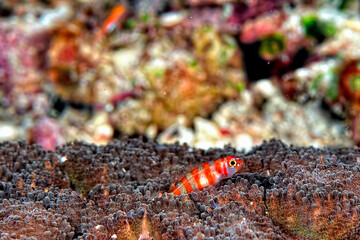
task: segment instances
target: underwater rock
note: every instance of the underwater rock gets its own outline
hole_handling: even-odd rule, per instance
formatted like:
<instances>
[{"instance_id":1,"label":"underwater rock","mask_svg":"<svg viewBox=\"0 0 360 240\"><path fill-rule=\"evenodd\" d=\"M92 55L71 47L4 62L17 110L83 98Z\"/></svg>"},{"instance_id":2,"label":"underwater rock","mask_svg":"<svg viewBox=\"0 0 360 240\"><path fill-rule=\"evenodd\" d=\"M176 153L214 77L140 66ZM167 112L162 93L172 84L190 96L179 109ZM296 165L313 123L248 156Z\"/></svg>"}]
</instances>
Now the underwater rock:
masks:
<instances>
[{"instance_id":1,"label":"underwater rock","mask_svg":"<svg viewBox=\"0 0 360 240\"><path fill-rule=\"evenodd\" d=\"M235 147L238 151L245 150L249 150L252 146L260 144L263 139L269 139L275 136L287 144L291 144L305 146L311 145L317 147L333 145L334 146L352 146L354 143L351 138L348 124L340 120L330 117L330 113L324 110L322 103L319 99L305 102L288 102L280 92L280 89L271 80L263 79L251 86L251 90L246 90L242 91L238 100L234 101L229 101L221 105L212 115L211 119L199 121L200 118L196 118L194 122L194 129L186 129L181 125L178 124L168 128L164 132L158 136L157 140L162 143L186 142L190 146L205 149L212 147L222 147L228 143ZM355 117L353 124L357 122L358 116ZM352 134L359 136L358 132Z\"/></svg>"},{"instance_id":2,"label":"underwater rock","mask_svg":"<svg viewBox=\"0 0 360 240\"><path fill-rule=\"evenodd\" d=\"M19 137L20 133L19 129L13 124L9 122L0 122L0 130L1 134L0 138L0 142L8 140L15 140Z\"/></svg>"},{"instance_id":3,"label":"underwater rock","mask_svg":"<svg viewBox=\"0 0 360 240\"><path fill-rule=\"evenodd\" d=\"M140 72L145 80L141 95L138 99L126 99L110 113L110 118L114 128L128 135L145 133L147 128L154 125L160 131L176 123L179 116L185 116L185 126L191 126L193 119L198 116L205 117L216 109L219 104L225 99L233 99L237 97L239 92L246 84L245 78L240 58L241 54L239 49L236 45L235 39L229 35L217 33L214 28L209 26L197 28L188 36L184 34L177 36L178 40L191 42L191 48L178 47L171 38L164 38L155 42L149 42L149 46L145 50L150 60L143 60L136 72ZM180 102L183 104L175 104Z\"/></svg>"},{"instance_id":4,"label":"underwater rock","mask_svg":"<svg viewBox=\"0 0 360 240\"><path fill-rule=\"evenodd\" d=\"M13 142L4 142L0 144L0 200L0 227L2 239L23 238L90 239L273 239L321 239L325 238L340 239L354 239L359 237L360 229L358 223L360 219L359 164L360 149L356 148L321 148L288 146L277 140L266 142L246 153L237 151L229 146L221 149L200 150L177 144L159 144L151 140L147 141L139 139L123 138L102 147L77 141L65 145L54 151L45 151L40 145L27 145L25 141ZM245 163L238 174L215 185L193 193L176 196L168 194L171 183L196 166L204 162L227 156L234 155L244 158Z\"/></svg>"}]
</instances>

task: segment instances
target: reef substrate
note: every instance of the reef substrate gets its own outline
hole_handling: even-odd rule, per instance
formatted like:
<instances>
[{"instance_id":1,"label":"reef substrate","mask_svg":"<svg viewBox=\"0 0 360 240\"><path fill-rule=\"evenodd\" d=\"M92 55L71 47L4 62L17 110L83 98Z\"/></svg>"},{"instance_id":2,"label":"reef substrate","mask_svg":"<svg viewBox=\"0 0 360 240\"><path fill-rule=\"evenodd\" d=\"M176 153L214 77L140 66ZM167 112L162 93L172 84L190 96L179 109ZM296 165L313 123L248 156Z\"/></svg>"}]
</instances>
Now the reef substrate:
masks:
<instances>
[{"instance_id":1,"label":"reef substrate","mask_svg":"<svg viewBox=\"0 0 360 240\"><path fill-rule=\"evenodd\" d=\"M102 146L98 146L76 141L65 145L53 151L46 151L38 145L27 145L25 141L0 143L0 200L0 239L200 239L357 239L360 235L360 190L359 157L360 151L357 147L351 148L321 148L288 146L277 140L268 141L246 153L237 151L229 146L222 149L200 150L177 144L159 144L150 140L124 138ZM235 155L243 158L245 163L240 172L230 179L224 180L215 186L200 191L178 196L168 194L171 183L202 162L213 160L228 155Z\"/></svg>"}]
</instances>

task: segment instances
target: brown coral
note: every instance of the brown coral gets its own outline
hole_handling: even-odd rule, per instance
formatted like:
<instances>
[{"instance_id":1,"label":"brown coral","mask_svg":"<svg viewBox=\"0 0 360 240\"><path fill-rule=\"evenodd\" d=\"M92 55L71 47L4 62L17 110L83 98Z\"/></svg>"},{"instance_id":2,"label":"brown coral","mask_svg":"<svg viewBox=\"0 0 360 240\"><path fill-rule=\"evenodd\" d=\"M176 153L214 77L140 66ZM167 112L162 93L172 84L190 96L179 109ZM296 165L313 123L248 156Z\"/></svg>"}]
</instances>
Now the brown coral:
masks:
<instances>
[{"instance_id":1,"label":"brown coral","mask_svg":"<svg viewBox=\"0 0 360 240\"><path fill-rule=\"evenodd\" d=\"M302 238L317 239L330 238L334 239L355 238L359 237L359 187L359 148L327 148L321 149L287 146L279 141L266 142L246 154L236 152L233 148L202 150L191 149L184 145L159 145L152 141L125 138L105 146L96 146L79 142L69 143L62 148L47 152L37 145L29 146L23 142L13 143L6 142L1 145L1 175L0 196L2 200L0 207L1 218L0 223L1 237L5 239L31 237L39 238L54 237L58 239L194 239L296 239ZM240 173L209 188L175 197L167 193L172 181L201 162L212 160L227 155L240 155L246 160Z\"/></svg>"},{"instance_id":2,"label":"brown coral","mask_svg":"<svg viewBox=\"0 0 360 240\"><path fill-rule=\"evenodd\" d=\"M13 200L4 200L0 205L0 212L1 218L0 225L1 239L24 239L27 237L34 237L38 239L71 239L74 235L73 229L67 220L67 216L56 212L53 210L46 210L40 203L26 202L21 203L20 201L17 201Z\"/></svg>"}]
</instances>

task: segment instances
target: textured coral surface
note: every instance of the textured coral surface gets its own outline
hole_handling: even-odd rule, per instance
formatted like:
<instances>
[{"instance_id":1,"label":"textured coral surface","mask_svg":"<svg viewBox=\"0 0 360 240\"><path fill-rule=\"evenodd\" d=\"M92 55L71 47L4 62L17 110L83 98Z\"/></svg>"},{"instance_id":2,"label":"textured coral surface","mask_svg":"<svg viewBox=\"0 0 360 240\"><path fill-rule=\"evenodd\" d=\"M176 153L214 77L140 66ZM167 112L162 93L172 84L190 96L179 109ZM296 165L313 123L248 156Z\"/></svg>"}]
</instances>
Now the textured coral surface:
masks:
<instances>
[{"instance_id":1,"label":"textured coral surface","mask_svg":"<svg viewBox=\"0 0 360 240\"><path fill-rule=\"evenodd\" d=\"M137 139L124 138L104 146L98 146L77 142L69 143L54 151L46 151L37 145L27 145L25 141L0 143L0 235L1 239L224 239L355 239L360 237L360 189L359 158L360 150L356 148L326 148L322 149L287 146L276 140L266 142L247 153L237 152L232 148L203 150L193 149L185 145L160 145L154 142ZM238 174L211 187L180 196L174 196L167 193L172 182L202 162L212 160L229 155L243 157L245 164Z\"/></svg>"}]
</instances>

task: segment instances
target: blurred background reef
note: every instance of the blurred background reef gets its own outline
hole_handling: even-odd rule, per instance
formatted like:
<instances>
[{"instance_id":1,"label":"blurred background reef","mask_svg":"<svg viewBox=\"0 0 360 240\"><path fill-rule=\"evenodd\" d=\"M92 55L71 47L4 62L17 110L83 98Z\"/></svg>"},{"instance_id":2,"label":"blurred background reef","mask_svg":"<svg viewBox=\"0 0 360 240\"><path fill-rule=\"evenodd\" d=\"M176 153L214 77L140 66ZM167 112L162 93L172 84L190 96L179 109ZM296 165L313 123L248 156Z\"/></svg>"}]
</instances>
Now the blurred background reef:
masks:
<instances>
[{"instance_id":1,"label":"blurred background reef","mask_svg":"<svg viewBox=\"0 0 360 240\"><path fill-rule=\"evenodd\" d=\"M93 0L61 1L41 0L23 1L9 0L0 2L0 141L22 139L27 139L29 143L38 143L48 150L75 139L97 144L105 144L112 139L124 136L144 136L148 138L156 138L159 143L187 143L191 146L200 148L221 147L229 143L239 150L247 150L267 139L276 137L289 144L318 146L333 145L349 146L360 143L360 106L360 39L359 2L354 0L331 1L319 0L265 0L261 1L209 0L180 0L99 1Z\"/></svg>"}]
</instances>

